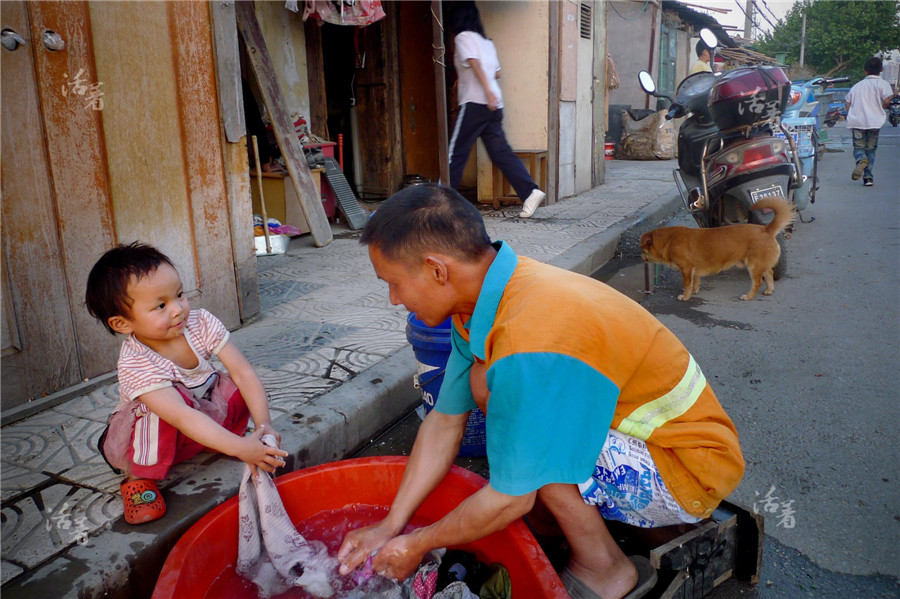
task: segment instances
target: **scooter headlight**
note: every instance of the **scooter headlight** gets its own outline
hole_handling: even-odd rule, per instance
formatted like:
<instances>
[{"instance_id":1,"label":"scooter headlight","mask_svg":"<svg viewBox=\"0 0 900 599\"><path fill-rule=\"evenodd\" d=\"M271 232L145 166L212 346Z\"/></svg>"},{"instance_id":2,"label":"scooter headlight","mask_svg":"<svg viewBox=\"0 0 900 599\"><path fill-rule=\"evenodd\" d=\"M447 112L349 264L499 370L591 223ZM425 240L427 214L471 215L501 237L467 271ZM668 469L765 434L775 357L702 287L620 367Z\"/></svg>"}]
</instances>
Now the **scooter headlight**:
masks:
<instances>
[{"instance_id":1,"label":"scooter headlight","mask_svg":"<svg viewBox=\"0 0 900 599\"><path fill-rule=\"evenodd\" d=\"M780 153L783 151L784 147L784 142L783 142L779 140L775 140L772 144L773 153Z\"/></svg>"}]
</instances>

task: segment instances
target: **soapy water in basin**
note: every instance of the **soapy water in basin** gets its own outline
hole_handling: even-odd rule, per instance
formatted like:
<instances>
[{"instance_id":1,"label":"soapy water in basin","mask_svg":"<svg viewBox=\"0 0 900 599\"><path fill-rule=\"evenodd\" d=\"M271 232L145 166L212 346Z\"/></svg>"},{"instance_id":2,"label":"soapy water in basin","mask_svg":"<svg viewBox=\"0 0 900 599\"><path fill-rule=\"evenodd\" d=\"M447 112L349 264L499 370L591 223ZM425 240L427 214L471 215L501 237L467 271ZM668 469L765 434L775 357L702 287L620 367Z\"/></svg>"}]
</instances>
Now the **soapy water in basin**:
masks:
<instances>
[{"instance_id":1,"label":"soapy water in basin","mask_svg":"<svg viewBox=\"0 0 900 599\"><path fill-rule=\"evenodd\" d=\"M324 543L330 556L335 558L346 534L351 530L377 523L386 517L389 510L387 506L378 506L355 504L340 509L323 511L301 521L294 523L298 531L307 541L319 540ZM351 575L341 576L335 567L329 578L335 593L331 599L358 599L378 596L394 587L399 587L399 583L377 576L358 586ZM235 564L231 563L213 583L206 595L206 599L260 599L256 585L235 573ZM315 599L315 596L298 587L294 587L282 593L274 596L270 599ZM426 524L413 521L403 530L404 535Z\"/></svg>"}]
</instances>

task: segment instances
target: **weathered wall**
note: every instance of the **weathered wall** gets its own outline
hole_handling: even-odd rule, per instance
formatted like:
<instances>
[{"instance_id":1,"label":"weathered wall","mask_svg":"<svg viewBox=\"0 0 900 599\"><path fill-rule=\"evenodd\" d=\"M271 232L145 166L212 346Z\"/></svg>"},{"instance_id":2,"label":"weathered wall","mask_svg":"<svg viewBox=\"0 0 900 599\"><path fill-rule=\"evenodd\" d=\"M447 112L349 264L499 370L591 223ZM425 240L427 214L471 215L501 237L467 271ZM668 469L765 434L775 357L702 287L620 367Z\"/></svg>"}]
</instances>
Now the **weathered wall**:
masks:
<instances>
[{"instance_id":1,"label":"weathered wall","mask_svg":"<svg viewBox=\"0 0 900 599\"><path fill-rule=\"evenodd\" d=\"M677 33L678 53L676 67L677 81L679 82L687 76L690 66L693 62L695 57L693 48L695 43L699 38L692 38L686 31L680 30Z\"/></svg>"},{"instance_id":2,"label":"weathered wall","mask_svg":"<svg viewBox=\"0 0 900 599\"><path fill-rule=\"evenodd\" d=\"M142 241L156 245L173 259L189 294L198 289L198 276L193 258L193 240L189 226L183 226L190 218L180 125L172 116L178 114L179 102L167 10L165 3L143 2L140 12L128 4L93 2L89 3L98 81L104 81L105 105L102 113L110 186L117 237L120 242ZM140 64L141 77L135 77L135 69Z\"/></svg>"},{"instance_id":3,"label":"weathered wall","mask_svg":"<svg viewBox=\"0 0 900 599\"><path fill-rule=\"evenodd\" d=\"M58 391L81 379L102 375L114 369L118 342L87 314L83 304L87 273L99 255L113 243L140 240L154 244L171 257L195 306L208 309L232 329L239 325L219 128L208 4L204 2L52 3L32 3L26 12L24 3L4 4L3 18L10 16L30 40L24 51L3 54L3 102L4 111L3 138L22 142L3 146L3 220L5 245L3 255L4 282L4 317L16 320L4 323L3 411L31 397ZM47 28L61 33L67 50L51 52L35 42ZM24 146L41 160L11 161L9 151L20 153ZM41 282L47 278L57 284L49 293ZM45 235L53 244L42 243ZM51 331L50 340L41 331Z\"/></svg>"},{"instance_id":4,"label":"weathered wall","mask_svg":"<svg viewBox=\"0 0 900 599\"><path fill-rule=\"evenodd\" d=\"M646 96L638 84L638 73L643 70L647 70L650 65L651 36L653 40L653 61L651 74L657 81L659 68L659 42L658 29L659 11L652 0L648 2L625 2L619 1L607 3L607 24L608 50L615 63L621 84L618 89L610 90L609 105L628 105L639 108L645 108ZM657 35L651 35L653 30L657 31Z\"/></svg>"},{"instance_id":5,"label":"weathered wall","mask_svg":"<svg viewBox=\"0 0 900 599\"><path fill-rule=\"evenodd\" d=\"M560 101L559 107L558 188L557 192L560 199L575 194L575 168L576 156L575 152L577 123L576 103L569 101Z\"/></svg>"},{"instance_id":6,"label":"weathered wall","mask_svg":"<svg viewBox=\"0 0 900 599\"><path fill-rule=\"evenodd\" d=\"M678 84L688 75L690 67L696 60L696 55L693 48L700 37L691 37L689 33L680 29L677 33L677 44L676 81ZM685 118L685 116L674 121L675 131L678 131Z\"/></svg>"},{"instance_id":7,"label":"weathered wall","mask_svg":"<svg viewBox=\"0 0 900 599\"><path fill-rule=\"evenodd\" d=\"M580 14L579 2L571 2L568 8L574 12L574 20L578 27L577 46L576 107L575 174L574 193L580 193L591 188L591 178L593 137L592 114L593 109L592 100L593 58L594 46L592 37L584 38L581 34L582 23L580 19L585 19L584 26L588 28L589 20L593 17Z\"/></svg>"},{"instance_id":8,"label":"weathered wall","mask_svg":"<svg viewBox=\"0 0 900 599\"><path fill-rule=\"evenodd\" d=\"M302 115L308 122L310 114L309 91L307 72L306 44L302 18L302 14L294 13L285 9L284 2L275 1L255 2L256 15L272 61L274 70L278 77L282 92L286 100L289 113L295 121L297 115Z\"/></svg>"},{"instance_id":9,"label":"weathered wall","mask_svg":"<svg viewBox=\"0 0 900 599\"><path fill-rule=\"evenodd\" d=\"M562 5L562 12L559 23L559 78L560 94L559 98L558 183L558 194L560 198L575 194L576 150L578 131L578 113L576 101L578 97L579 50L578 37L578 5L571 0L565 0Z\"/></svg>"},{"instance_id":10,"label":"weathered wall","mask_svg":"<svg viewBox=\"0 0 900 599\"><path fill-rule=\"evenodd\" d=\"M591 188L592 184L593 118L593 102L594 46L592 21L596 16L593 9L605 10L602 4L591 3L591 11L586 14L581 11L582 3L571 0L566 0L563 4L560 20L559 76L560 80L558 181L558 197L562 198L579 193ZM582 37L582 26L589 32L588 37Z\"/></svg>"}]
</instances>

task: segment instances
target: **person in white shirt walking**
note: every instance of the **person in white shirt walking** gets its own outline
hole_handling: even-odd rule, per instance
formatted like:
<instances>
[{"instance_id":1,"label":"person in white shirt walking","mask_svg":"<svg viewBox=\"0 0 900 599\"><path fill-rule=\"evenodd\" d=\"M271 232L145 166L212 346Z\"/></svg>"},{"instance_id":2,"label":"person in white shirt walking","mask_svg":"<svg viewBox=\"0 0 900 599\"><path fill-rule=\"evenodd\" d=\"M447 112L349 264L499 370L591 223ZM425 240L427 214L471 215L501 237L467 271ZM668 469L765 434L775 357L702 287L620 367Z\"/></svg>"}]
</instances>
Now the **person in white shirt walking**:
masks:
<instances>
[{"instance_id":1,"label":"person in white shirt walking","mask_svg":"<svg viewBox=\"0 0 900 599\"><path fill-rule=\"evenodd\" d=\"M851 130L853 143L853 154L856 164L851 176L852 180L859 180L862 176L864 186L874 186L874 180L872 170L874 163L879 131L886 119L885 108L887 108L894 94L889 84L879 76L883 69L882 59L872 56L865 61L864 68L867 76L852 87L845 97L845 103L848 109L847 124Z\"/></svg>"},{"instance_id":2,"label":"person in white shirt walking","mask_svg":"<svg viewBox=\"0 0 900 599\"><path fill-rule=\"evenodd\" d=\"M498 82L500 75L500 67L495 46L485 35L478 10L473 2L460 2L450 15L449 26L454 36L454 63L458 80L458 98L459 112L450 142L449 155L450 187L458 190L471 148L480 136L484 143L492 162L500 168L523 203L520 218L530 218L546 197L509 146L502 128L502 95Z\"/></svg>"}]
</instances>

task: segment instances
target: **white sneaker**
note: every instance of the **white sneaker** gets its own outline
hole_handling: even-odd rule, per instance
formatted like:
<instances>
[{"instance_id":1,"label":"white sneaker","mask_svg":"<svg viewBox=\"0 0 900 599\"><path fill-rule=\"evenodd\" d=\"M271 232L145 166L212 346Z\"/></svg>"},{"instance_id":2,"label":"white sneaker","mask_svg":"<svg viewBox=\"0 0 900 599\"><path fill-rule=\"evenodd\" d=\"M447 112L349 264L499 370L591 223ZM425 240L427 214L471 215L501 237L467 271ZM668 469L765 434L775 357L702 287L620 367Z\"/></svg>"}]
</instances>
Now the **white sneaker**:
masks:
<instances>
[{"instance_id":1,"label":"white sneaker","mask_svg":"<svg viewBox=\"0 0 900 599\"><path fill-rule=\"evenodd\" d=\"M535 188L524 202L522 210L519 215L520 218L528 218L532 216L535 211L540 205L546 197L546 194L539 189Z\"/></svg>"}]
</instances>

